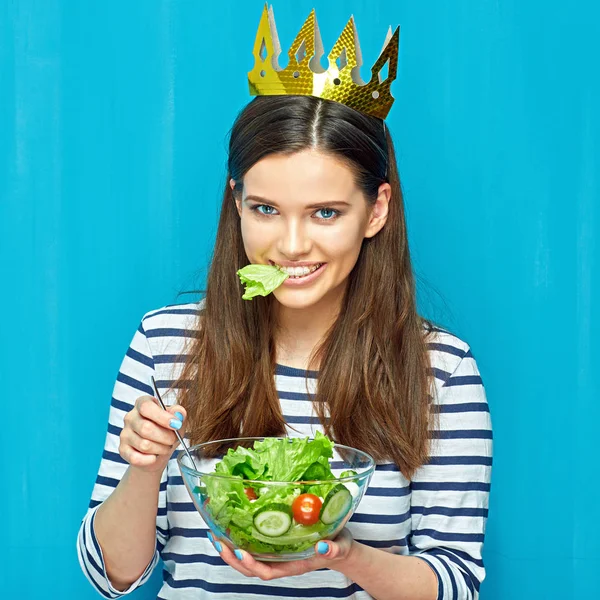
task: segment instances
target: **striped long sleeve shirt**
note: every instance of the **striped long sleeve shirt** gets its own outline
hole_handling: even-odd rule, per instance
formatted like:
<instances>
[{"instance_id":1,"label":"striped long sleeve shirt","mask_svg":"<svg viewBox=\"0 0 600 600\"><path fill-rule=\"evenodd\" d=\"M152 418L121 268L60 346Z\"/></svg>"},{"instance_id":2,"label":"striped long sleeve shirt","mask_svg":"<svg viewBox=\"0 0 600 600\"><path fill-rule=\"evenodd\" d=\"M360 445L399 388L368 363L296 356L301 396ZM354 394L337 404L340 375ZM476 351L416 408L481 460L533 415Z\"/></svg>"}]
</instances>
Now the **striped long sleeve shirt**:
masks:
<instances>
[{"instance_id":1,"label":"striped long sleeve shirt","mask_svg":"<svg viewBox=\"0 0 600 600\"><path fill-rule=\"evenodd\" d=\"M392 462L379 462L365 494L347 526L356 541L395 554L417 556L429 563L438 578L438 600L477 600L485 572L481 554L487 517L492 459L492 436L490 414L478 368L468 345L444 330L437 330L427 338L435 387L434 408L439 414L439 431L431 431L431 459L417 470L409 482ZM124 591L117 591L108 579L102 552L94 532L94 517L99 506L112 493L127 469L127 464L119 455L118 448L124 417L140 395L153 395L150 378L154 375L161 395L181 373L184 342L194 333L199 303L165 307L145 314L123 360L113 391L105 444L89 507L80 527L77 542L79 561L86 577L102 596L115 599L132 591L145 582L161 557L163 562L163 584L158 596L159 600L218 599L342 598L364 600L372 596L336 570L320 570L297 577L263 581L245 577L222 561L207 537L208 528L189 497L176 462L177 450L162 475L156 521L156 548L154 557L140 578ZM315 392L318 373L278 365L274 377L289 436L311 436L322 429L306 391ZM167 404L177 403L177 390L163 397ZM390 586L403 584L390 581Z\"/></svg>"}]
</instances>

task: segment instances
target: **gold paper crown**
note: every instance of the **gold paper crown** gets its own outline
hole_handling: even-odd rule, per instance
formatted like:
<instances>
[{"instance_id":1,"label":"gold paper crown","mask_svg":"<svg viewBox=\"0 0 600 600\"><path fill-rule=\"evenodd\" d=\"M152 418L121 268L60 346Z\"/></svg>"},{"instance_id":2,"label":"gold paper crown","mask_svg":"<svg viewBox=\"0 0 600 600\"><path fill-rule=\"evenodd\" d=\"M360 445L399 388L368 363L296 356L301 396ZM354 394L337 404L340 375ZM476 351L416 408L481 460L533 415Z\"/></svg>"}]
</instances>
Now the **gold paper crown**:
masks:
<instances>
[{"instance_id":1,"label":"gold paper crown","mask_svg":"<svg viewBox=\"0 0 600 600\"><path fill-rule=\"evenodd\" d=\"M385 119L394 101L390 91L391 82L396 79L399 38L399 26L394 33L389 28L381 54L371 69L371 79L367 84L359 77L362 60L358 37L352 16L328 56L329 68L325 69L319 64L324 52L314 8L306 20L288 52L289 60L288 66L284 69L279 66L278 59L281 51L272 8L265 5L258 29L253 52L255 59L254 67L248 74L249 85L251 95L309 95L335 101L366 114ZM388 68L387 78L381 75L387 62Z\"/></svg>"}]
</instances>

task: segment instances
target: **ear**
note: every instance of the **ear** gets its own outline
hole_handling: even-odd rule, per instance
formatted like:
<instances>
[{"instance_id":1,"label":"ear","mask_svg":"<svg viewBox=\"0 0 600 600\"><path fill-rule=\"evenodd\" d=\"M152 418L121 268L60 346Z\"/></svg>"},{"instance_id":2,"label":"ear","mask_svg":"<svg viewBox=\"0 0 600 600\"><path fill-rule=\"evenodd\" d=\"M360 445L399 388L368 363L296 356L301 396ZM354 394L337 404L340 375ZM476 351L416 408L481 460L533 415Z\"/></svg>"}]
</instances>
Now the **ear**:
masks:
<instances>
[{"instance_id":1,"label":"ear","mask_svg":"<svg viewBox=\"0 0 600 600\"><path fill-rule=\"evenodd\" d=\"M391 197L391 187L389 183L384 183L379 186L376 202L372 207L369 220L364 237L369 238L374 237L383 227L386 223L389 209L389 204Z\"/></svg>"},{"instance_id":2,"label":"ear","mask_svg":"<svg viewBox=\"0 0 600 600\"><path fill-rule=\"evenodd\" d=\"M241 199L239 196L236 198L235 194L233 194L234 199L239 216L241 217ZM229 184L232 190L233 193L235 189L235 181L232 179L230 179Z\"/></svg>"}]
</instances>

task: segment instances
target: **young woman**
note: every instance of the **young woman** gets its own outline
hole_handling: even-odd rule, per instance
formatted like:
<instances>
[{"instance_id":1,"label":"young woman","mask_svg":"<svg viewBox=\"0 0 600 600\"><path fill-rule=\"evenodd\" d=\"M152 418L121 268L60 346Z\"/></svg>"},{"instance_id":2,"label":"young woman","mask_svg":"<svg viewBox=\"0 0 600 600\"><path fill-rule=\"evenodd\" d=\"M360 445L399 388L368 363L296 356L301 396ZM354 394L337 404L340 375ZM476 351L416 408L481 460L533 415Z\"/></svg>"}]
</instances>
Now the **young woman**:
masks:
<instances>
[{"instance_id":1,"label":"young woman","mask_svg":"<svg viewBox=\"0 0 600 600\"><path fill-rule=\"evenodd\" d=\"M391 138L382 121L337 103L309 96L256 97L240 114L231 131L227 176L215 248L205 298L198 303L168 307L146 313L125 357L114 389L105 448L90 506L78 538L79 559L88 578L103 596L115 598L143 584L161 556L164 563L164 583L158 598L361 598L427 600L477 599L484 572L481 554L487 515L492 443L490 416L478 370L468 345L446 331L435 328L418 315L399 177ZM241 436L313 435L319 429L337 441L369 452L378 464L366 494L338 539L318 544L315 558L287 563L262 563L211 538L184 487L175 459L177 443L173 428L184 432L190 444ZM279 265L293 275L269 296L245 301L236 271L249 263ZM153 398L152 375L169 406L163 411Z\"/></svg>"}]
</instances>

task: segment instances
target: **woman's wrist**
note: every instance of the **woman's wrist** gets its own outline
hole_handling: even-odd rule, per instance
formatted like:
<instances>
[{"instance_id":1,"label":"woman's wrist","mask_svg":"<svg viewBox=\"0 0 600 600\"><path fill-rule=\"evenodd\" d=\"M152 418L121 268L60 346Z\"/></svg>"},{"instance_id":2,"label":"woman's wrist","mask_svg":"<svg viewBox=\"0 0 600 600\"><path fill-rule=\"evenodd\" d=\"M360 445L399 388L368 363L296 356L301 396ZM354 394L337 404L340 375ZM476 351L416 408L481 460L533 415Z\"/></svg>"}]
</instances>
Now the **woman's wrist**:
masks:
<instances>
[{"instance_id":1,"label":"woman's wrist","mask_svg":"<svg viewBox=\"0 0 600 600\"><path fill-rule=\"evenodd\" d=\"M337 564L333 560L330 568L341 573L351 580L359 585L372 596L384 600L392 599L396 600L434 600L437 596L438 583L436 573L427 562L414 556L400 555L374 548L353 540L347 556ZM398 585L402 582L404 586Z\"/></svg>"},{"instance_id":2,"label":"woman's wrist","mask_svg":"<svg viewBox=\"0 0 600 600\"><path fill-rule=\"evenodd\" d=\"M137 485L154 486L160 487L161 480L163 471L150 471L131 465L127 469L126 477L129 480L136 483Z\"/></svg>"}]
</instances>

